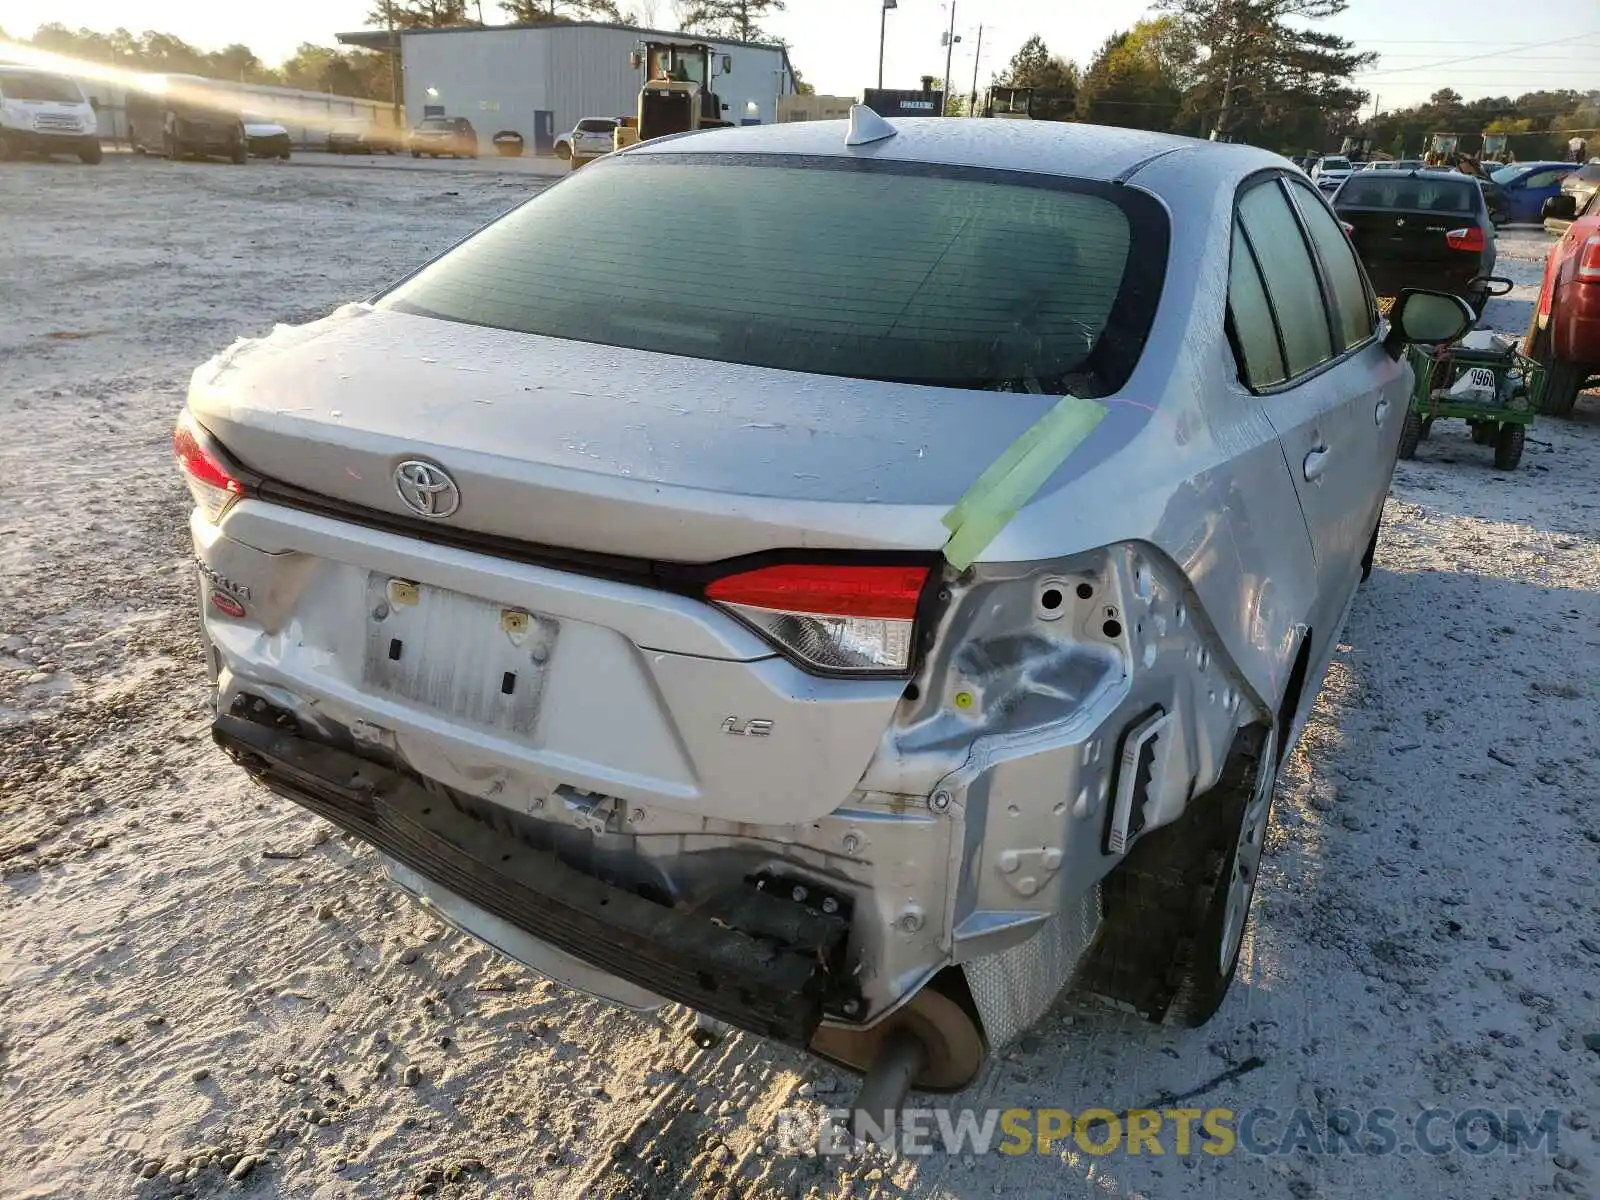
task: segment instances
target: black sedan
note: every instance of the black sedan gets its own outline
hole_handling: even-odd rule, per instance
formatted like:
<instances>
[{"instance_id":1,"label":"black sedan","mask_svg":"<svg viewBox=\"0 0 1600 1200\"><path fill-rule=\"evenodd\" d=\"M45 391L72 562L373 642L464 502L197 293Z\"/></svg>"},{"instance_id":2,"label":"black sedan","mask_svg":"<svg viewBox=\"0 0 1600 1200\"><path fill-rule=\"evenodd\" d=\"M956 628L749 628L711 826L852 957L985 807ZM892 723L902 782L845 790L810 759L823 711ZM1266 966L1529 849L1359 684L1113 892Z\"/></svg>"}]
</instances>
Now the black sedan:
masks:
<instances>
[{"instance_id":1,"label":"black sedan","mask_svg":"<svg viewBox=\"0 0 1600 1200\"><path fill-rule=\"evenodd\" d=\"M1459 295L1480 313L1491 291L1488 277L1492 275L1496 260L1495 233L1482 192L1475 177L1450 172L1371 169L1353 173L1332 197L1332 203L1358 251L1383 307L1404 288L1439 290Z\"/></svg>"}]
</instances>

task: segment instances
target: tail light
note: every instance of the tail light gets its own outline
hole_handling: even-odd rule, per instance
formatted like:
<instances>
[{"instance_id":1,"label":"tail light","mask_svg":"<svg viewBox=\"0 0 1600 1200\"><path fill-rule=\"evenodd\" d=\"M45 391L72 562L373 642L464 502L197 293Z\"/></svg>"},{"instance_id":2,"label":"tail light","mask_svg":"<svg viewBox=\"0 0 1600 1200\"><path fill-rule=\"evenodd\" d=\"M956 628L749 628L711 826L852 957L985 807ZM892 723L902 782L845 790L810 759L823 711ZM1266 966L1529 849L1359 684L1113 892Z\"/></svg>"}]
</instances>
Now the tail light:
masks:
<instances>
[{"instance_id":1,"label":"tail light","mask_svg":"<svg viewBox=\"0 0 1600 1200\"><path fill-rule=\"evenodd\" d=\"M1447 244L1454 250L1466 252L1482 252L1486 246L1486 240L1482 229L1476 225L1447 232L1445 236Z\"/></svg>"},{"instance_id":2,"label":"tail light","mask_svg":"<svg viewBox=\"0 0 1600 1200\"><path fill-rule=\"evenodd\" d=\"M1348 237L1353 237L1356 231L1354 226L1350 223L1341 221L1340 224L1342 228Z\"/></svg>"},{"instance_id":3,"label":"tail light","mask_svg":"<svg viewBox=\"0 0 1600 1200\"><path fill-rule=\"evenodd\" d=\"M246 485L233 475L215 449L211 439L186 410L180 418L174 433L174 450L177 462L197 506L208 522L215 523L237 497L247 494Z\"/></svg>"},{"instance_id":4,"label":"tail light","mask_svg":"<svg viewBox=\"0 0 1600 1200\"><path fill-rule=\"evenodd\" d=\"M1581 281L1600 281L1600 232L1588 236L1579 253L1576 271L1576 278Z\"/></svg>"},{"instance_id":5,"label":"tail light","mask_svg":"<svg viewBox=\"0 0 1600 1200\"><path fill-rule=\"evenodd\" d=\"M914 653L914 634L919 601L930 572L927 566L883 566L780 564L719 578L705 588L704 597L733 613L802 665L828 672L851 674L903 674L911 669Z\"/></svg>"}]
</instances>

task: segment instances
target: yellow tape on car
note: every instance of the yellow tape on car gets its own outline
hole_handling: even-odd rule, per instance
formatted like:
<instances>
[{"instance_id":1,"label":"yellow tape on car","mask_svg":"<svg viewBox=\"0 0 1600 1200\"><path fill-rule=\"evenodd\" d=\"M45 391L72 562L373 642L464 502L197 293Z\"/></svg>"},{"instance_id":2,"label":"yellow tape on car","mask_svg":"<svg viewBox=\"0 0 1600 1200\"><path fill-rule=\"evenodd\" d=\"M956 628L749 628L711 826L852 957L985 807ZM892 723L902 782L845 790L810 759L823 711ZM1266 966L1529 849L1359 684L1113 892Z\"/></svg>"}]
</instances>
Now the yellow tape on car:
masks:
<instances>
[{"instance_id":1,"label":"yellow tape on car","mask_svg":"<svg viewBox=\"0 0 1600 1200\"><path fill-rule=\"evenodd\" d=\"M942 554L958 570L965 570L1032 497L1075 448L1085 440L1106 414L1106 407L1095 402L1067 394L982 473L941 521L951 532Z\"/></svg>"}]
</instances>

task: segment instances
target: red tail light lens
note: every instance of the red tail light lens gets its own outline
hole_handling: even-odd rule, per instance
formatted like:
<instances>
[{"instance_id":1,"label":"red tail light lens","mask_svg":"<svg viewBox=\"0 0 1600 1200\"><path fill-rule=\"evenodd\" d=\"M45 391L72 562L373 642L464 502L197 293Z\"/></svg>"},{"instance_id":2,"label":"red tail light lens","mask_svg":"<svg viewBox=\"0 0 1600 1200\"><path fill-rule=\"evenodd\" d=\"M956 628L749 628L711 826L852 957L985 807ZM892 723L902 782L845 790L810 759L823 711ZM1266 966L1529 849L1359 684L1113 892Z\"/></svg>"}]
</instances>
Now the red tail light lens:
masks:
<instances>
[{"instance_id":1,"label":"red tail light lens","mask_svg":"<svg viewBox=\"0 0 1600 1200\"><path fill-rule=\"evenodd\" d=\"M1580 250L1576 271L1576 278L1581 281L1600 281L1600 234L1590 234Z\"/></svg>"},{"instance_id":2,"label":"red tail light lens","mask_svg":"<svg viewBox=\"0 0 1600 1200\"><path fill-rule=\"evenodd\" d=\"M1466 252L1482 252L1486 246L1486 240L1482 229L1476 226L1448 231L1445 236L1448 245L1454 250Z\"/></svg>"},{"instance_id":3,"label":"red tail light lens","mask_svg":"<svg viewBox=\"0 0 1600 1200\"><path fill-rule=\"evenodd\" d=\"M174 431L174 453L196 505L208 521L215 523L235 500L246 492L244 484L233 476L217 455L209 447L209 438L197 425L186 410Z\"/></svg>"},{"instance_id":4,"label":"red tail light lens","mask_svg":"<svg viewBox=\"0 0 1600 1200\"><path fill-rule=\"evenodd\" d=\"M1353 237L1356 231L1354 226L1348 222L1340 222L1342 228L1348 237Z\"/></svg>"},{"instance_id":5,"label":"red tail light lens","mask_svg":"<svg viewBox=\"0 0 1600 1200\"><path fill-rule=\"evenodd\" d=\"M837 673L902 673L910 669L914 648L914 629L918 603L929 574L927 566L879 566L784 564L755 569L718 579L705 588L705 598L730 610L801 664Z\"/></svg>"}]
</instances>

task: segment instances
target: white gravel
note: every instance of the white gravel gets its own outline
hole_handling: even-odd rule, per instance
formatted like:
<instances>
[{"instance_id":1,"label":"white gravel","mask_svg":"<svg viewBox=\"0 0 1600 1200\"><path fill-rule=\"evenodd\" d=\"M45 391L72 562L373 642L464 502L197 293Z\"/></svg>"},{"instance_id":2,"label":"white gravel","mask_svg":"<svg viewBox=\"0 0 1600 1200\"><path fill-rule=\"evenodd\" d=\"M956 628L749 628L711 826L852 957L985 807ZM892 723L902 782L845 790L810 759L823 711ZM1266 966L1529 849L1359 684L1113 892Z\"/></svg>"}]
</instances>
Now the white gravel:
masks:
<instances>
[{"instance_id":1,"label":"white gravel","mask_svg":"<svg viewBox=\"0 0 1600 1200\"><path fill-rule=\"evenodd\" d=\"M1395 1109L1402 1125L1430 1106L1561 1111L1560 1151L1513 1155L1089 1156L1068 1148L1022 1157L805 1160L761 1148L780 1108L828 1099L827 1072L741 1036L703 1052L688 1042L683 1012L642 1019L572 996L433 924L386 887L372 857L292 806L254 789L209 746L186 544L187 498L170 467L169 434L191 367L235 338L314 316L374 289L539 186L525 175L162 164L114 157L104 167L0 165L0 1057L0 1197L308 1196L1035 1196L1502 1197L1597 1192L1600 1056L1583 1043L1600 1025L1600 403L1589 397L1571 422L1540 421L1520 471L1501 475L1460 425L1442 425L1397 475L1377 562L1276 807L1255 924L1236 990L1208 1029L1181 1033L1066 1002L958 1102L979 1107L1189 1106ZM1534 284L1546 238L1532 231L1502 235L1501 269ZM1492 306L1488 323L1522 332L1531 285Z\"/></svg>"}]
</instances>

